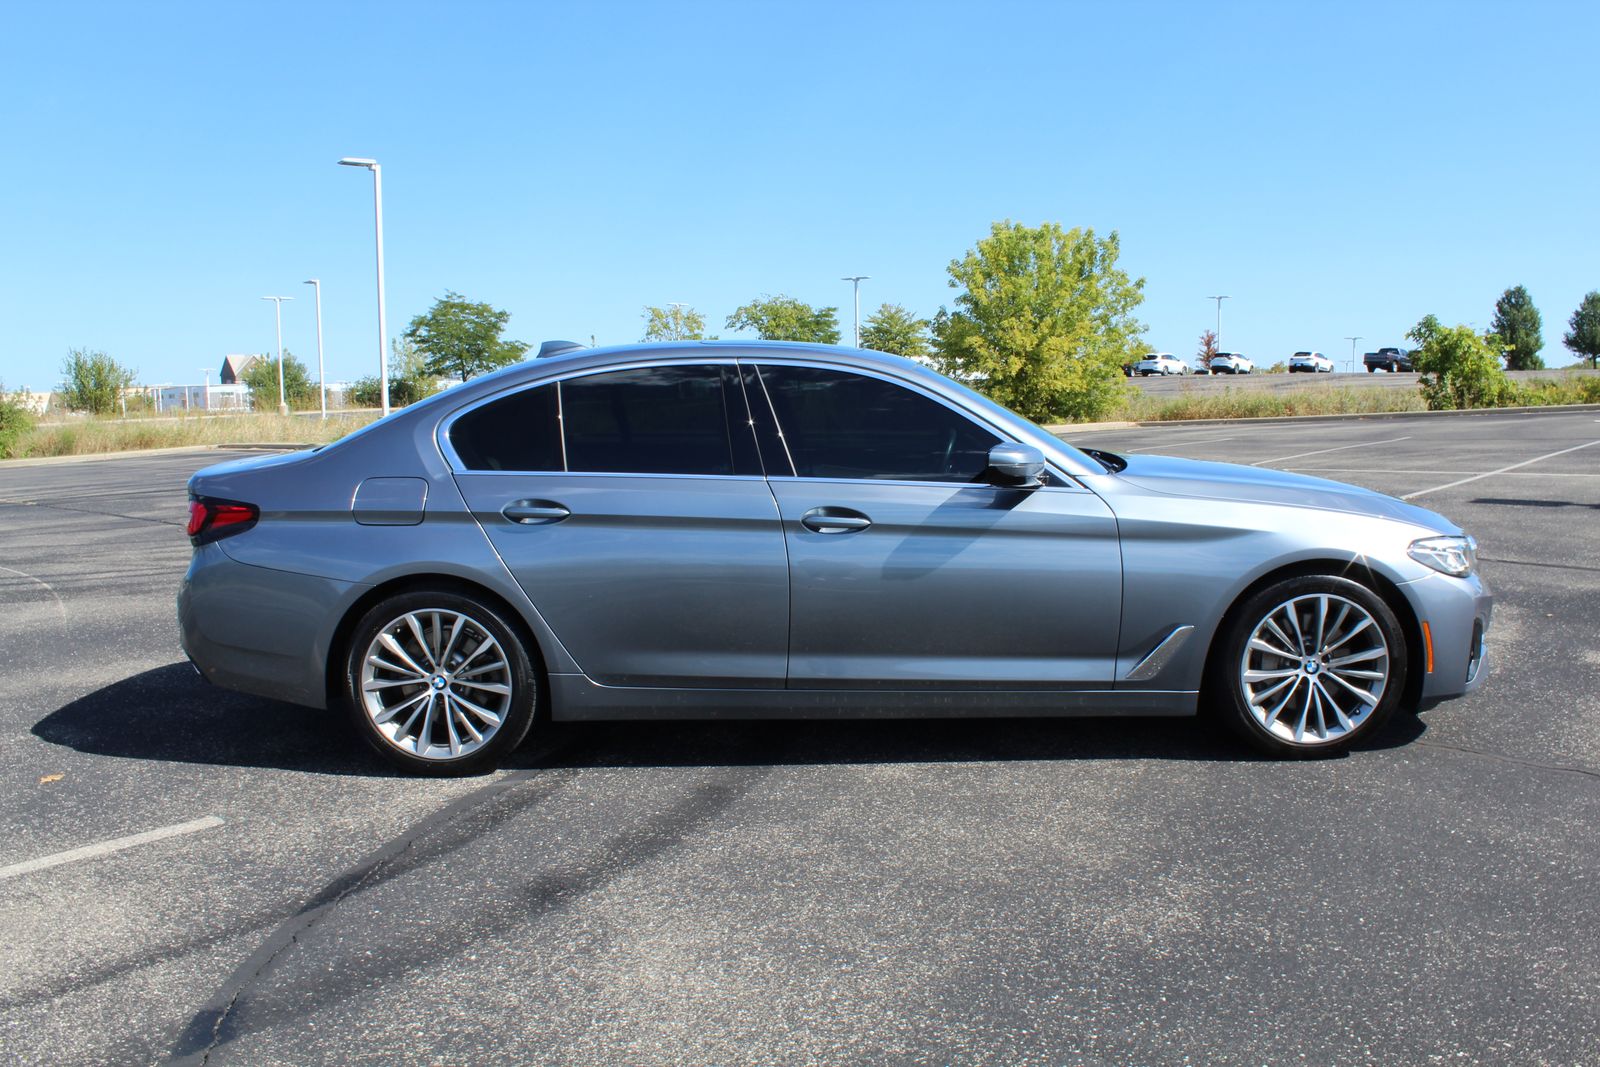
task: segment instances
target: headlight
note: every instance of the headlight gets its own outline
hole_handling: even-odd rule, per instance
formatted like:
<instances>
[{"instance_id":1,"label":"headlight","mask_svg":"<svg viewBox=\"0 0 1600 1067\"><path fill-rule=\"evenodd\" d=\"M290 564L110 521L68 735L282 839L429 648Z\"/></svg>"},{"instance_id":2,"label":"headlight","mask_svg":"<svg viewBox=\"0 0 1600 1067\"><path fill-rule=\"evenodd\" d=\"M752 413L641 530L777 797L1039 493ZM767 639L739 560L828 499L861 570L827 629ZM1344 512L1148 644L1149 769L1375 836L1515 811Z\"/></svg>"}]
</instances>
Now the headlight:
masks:
<instances>
[{"instance_id":1,"label":"headlight","mask_svg":"<svg viewBox=\"0 0 1600 1067\"><path fill-rule=\"evenodd\" d=\"M1470 575L1475 567L1476 542L1471 536L1439 536L1416 540L1408 547L1408 555L1418 562L1433 569L1453 576L1462 577Z\"/></svg>"}]
</instances>

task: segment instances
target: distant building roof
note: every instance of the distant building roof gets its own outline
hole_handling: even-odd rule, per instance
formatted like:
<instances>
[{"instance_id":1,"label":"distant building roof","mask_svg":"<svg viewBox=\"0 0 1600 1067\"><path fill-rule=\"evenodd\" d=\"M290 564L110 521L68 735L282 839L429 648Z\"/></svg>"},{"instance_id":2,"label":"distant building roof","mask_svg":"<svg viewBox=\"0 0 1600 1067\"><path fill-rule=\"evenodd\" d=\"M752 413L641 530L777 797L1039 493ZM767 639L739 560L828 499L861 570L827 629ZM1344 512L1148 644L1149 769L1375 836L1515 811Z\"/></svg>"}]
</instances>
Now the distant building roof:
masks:
<instances>
[{"instance_id":1,"label":"distant building roof","mask_svg":"<svg viewBox=\"0 0 1600 1067\"><path fill-rule=\"evenodd\" d=\"M219 384L228 385L238 384L242 377L254 363L265 358L259 354L230 354L225 357L219 377Z\"/></svg>"}]
</instances>

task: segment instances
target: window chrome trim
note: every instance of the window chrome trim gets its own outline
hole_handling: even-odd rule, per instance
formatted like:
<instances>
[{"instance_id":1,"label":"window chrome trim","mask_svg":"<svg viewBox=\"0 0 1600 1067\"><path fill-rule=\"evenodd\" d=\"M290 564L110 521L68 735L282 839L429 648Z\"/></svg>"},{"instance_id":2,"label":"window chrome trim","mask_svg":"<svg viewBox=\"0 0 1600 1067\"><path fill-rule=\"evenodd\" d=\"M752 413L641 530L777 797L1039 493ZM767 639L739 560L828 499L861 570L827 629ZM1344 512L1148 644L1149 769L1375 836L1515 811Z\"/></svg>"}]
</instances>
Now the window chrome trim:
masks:
<instances>
[{"instance_id":1,"label":"window chrome trim","mask_svg":"<svg viewBox=\"0 0 1600 1067\"><path fill-rule=\"evenodd\" d=\"M797 474L727 475L699 475L652 473L543 471L492 471L471 469L461 460L450 439L450 432L457 420L469 412L523 391L554 385L558 392L558 420L562 417L560 383L592 375L669 366L704 366L731 367L741 372L746 366L755 371L774 426L783 440L781 427L758 369L764 363L779 366L793 366L855 374L907 388L991 432L1002 442L1012 440L1004 427L926 388L922 383L883 372L879 368L800 357L770 358L752 351L743 356L731 355L709 357L691 353L666 358L587 368L530 382L520 382L466 403L441 418L433 437L452 474L491 475L565 474L590 477L670 477L759 479L784 478L792 480L831 481L858 484L1010 488L990 486L982 482L929 482L882 479L801 479ZM1065 484L1039 487L1089 493L1093 491L1080 483L1079 476L1047 457L1045 468ZM564 425L560 426L564 465L566 461ZM750 396L742 389L749 415ZM784 441L785 454L794 469Z\"/></svg>"}]
</instances>

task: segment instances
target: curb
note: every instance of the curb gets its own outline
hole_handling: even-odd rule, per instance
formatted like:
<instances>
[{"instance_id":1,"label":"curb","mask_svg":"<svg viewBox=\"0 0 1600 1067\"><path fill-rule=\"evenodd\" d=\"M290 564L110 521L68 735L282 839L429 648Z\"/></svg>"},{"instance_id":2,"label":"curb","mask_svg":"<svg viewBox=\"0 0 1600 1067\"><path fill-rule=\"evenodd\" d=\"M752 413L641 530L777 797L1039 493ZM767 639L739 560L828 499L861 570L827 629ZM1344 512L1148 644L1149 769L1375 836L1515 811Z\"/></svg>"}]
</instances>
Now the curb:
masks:
<instances>
[{"instance_id":1,"label":"curb","mask_svg":"<svg viewBox=\"0 0 1600 1067\"><path fill-rule=\"evenodd\" d=\"M1267 425L1312 422L1420 419L1517 414L1550 414L1592 411L1600 411L1600 404L1578 404L1426 411L1413 411L1235 418L1160 420L1074 424L1060 424L1044 427L1048 432L1057 435L1120 429L1233 425Z\"/></svg>"},{"instance_id":2,"label":"curb","mask_svg":"<svg viewBox=\"0 0 1600 1067\"><path fill-rule=\"evenodd\" d=\"M307 443L229 443L115 451L52 457L40 457L0 460L0 471L12 468L70 464L99 461L192 452L225 450L272 451L291 451L318 447Z\"/></svg>"}]
</instances>

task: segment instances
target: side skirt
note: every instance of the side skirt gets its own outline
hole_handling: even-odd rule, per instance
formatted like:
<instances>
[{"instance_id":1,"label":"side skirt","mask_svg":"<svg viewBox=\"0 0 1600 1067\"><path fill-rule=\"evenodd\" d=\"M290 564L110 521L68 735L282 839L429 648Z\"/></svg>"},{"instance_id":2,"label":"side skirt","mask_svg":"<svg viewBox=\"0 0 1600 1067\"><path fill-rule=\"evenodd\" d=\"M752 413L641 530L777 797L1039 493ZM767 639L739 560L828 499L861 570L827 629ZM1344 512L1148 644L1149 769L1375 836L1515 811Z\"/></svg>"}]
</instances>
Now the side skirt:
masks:
<instances>
[{"instance_id":1,"label":"side skirt","mask_svg":"<svg viewBox=\"0 0 1600 1067\"><path fill-rule=\"evenodd\" d=\"M759 719L1167 716L1189 716L1197 713L1198 693L1191 691L950 691L754 690L603 687L581 674L549 675L552 716L554 720L705 719Z\"/></svg>"}]
</instances>

